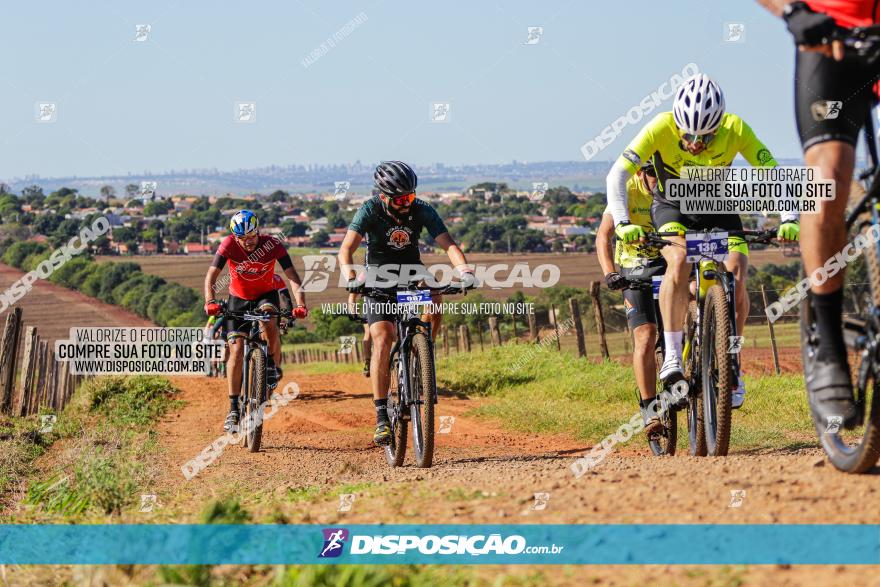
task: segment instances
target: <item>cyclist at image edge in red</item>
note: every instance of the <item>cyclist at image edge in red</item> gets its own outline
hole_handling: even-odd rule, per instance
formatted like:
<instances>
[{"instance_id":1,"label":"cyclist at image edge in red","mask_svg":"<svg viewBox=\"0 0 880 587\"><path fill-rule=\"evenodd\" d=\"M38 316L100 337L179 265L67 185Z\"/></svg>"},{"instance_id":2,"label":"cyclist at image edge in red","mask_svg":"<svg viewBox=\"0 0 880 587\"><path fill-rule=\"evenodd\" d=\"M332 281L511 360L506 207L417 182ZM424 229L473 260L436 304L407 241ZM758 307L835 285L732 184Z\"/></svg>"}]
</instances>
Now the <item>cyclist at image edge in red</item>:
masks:
<instances>
[{"instance_id":1,"label":"cyclist at image edge in red","mask_svg":"<svg viewBox=\"0 0 880 587\"><path fill-rule=\"evenodd\" d=\"M655 193L651 211L652 222L660 232L713 229L735 231L744 229L740 217L732 214L687 215L664 195L666 180L680 177L685 166L730 166L737 155L742 155L752 166L777 166L774 157L746 123L737 115L726 112L723 93L716 82L704 74L697 74L685 80L676 93L672 111L659 114L647 124L629 144L607 175L608 210L614 218L616 235L626 243L641 240L645 231L637 224L631 224L627 207L626 182L645 160L651 159L657 172L659 190ZM690 295L688 288L692 265L685 260L684 237L664 237L680 246L668 246L661 249L668 266L660 287L660 303L666 353L659 375L663 381L669 382L682 377L683 325ZM742 334L749 309L749 300L745 282L748 272L748 247L741 237L730 237L729 257L723 264L735 276L736 334ZM798 240L797 215L783 213L777 236L781 240ZM732 408L740 408L744 402L746 390L742 375L738 374L737 386L732 395Z\"/></svg>"},{"instance_id":2,"label":"cyclist at image edge in red","mask_svg":"<svg viewBox=\"0 0 880 587\"><path fill-rule=\"evenodd\" d=\"M640 404L645 422L645 434L649 439L663 432L663 425L659 416L647 412L656 395L656 372L655 347L657 340L657 319L652 287L623 289L624 302L627 321L634 341L633 360L633 369L640 396ZM655 247L642 247L637 244L617 243L613 258L611 252L613 241L614 223L610 213L606 208L596 235L596 247L598 259L604 274L606 285L612 290L622 290L628 277L633 276L649 279L655 275L662 275L665 269L665 263ZM654 231L650 216L653 193L657 187L657 176L652 164L648 162L642 165L638 172L627 181L628 208L631 222L642 226L645 231ZM619 273L615 267L615 262L621 268Z\"/></svg>"},{"instance_id":3,"label":"cyclist at image edge in red","mask_svg":"<svg viewBox=\"0 0 880 587\"><path fill-rule=\"evenodd\" d=\"M805 215L802 221L804 236L801 245L801 253L806 274L810 275L845 247L847 240L845 217L855 165L855 148L861 128L867 119L877 96L880 62L871 66L858 60L843 61L844 49L841 40L829 41L836 29L869 26L880 22L880 3L876 0L811 0L807 2L792 2L785 0L758 0L762 5L783 18L798 47L795 65L795 99L796 119L806 165L820 168L821 177L836 182L836 199L820 202L819 214ZM809 297L813 307L818 336L818 347L814 361L805 361L805 382L811 407L822 421L830 422L832 417L841 417L845 429L855 426L856 415L851 378L842 328L844 270L821 283L812 284ZM829 101L841 101L839 116L825 116Z\"/></svg>"},{"instance_id":4,"label":"cyclist at image edge in red","mask_svg":"<svg viewBox=\"0 0 880 587\"><path fill-rule=\"evenodd\" d=\"M359 285L353 263L353 254L366 236L369 267L422 266L418 243L423 228L427 230L436 243L446 251L453 266L460 274L462 284L473 283L473 270L436 211L430 204L416 197L417 175L410 166L400 161L385 161L378 165L374 174L375 185L379 193L361 206L353 218L339 251L340 268L348 274L350 292ZM365 295L363 301L373 344L370 377L377 419L374 443L381 446L390 444L391 440L387 403L390 379L389 374L390 351L396 338L394 314L381 309L385 303ZM432 335L436 336L442 316L437 312L421 318L429 320L432 326ZM440 295L431 297L435 304L440 302Z\"/></svg>"},{"instance_id":5,"label":"cyclist at image edge in red","mask_svg":"<svg viewBox=\"0 0 880 587\"><path fill-rule=\"evenodd\" d=\"M300 287L301 281L283 244L277 238L259 233L258 219L250 210L242 210L232 216L230 223L231 234L222 241L207 273L204 286L205 312L209 315L221 314L221 307L215 296L215 284L224 267L228 262L230 275L228 309L234 312L279 311L279 294L274 281L274 267L277 260L290 283L290 288L298 304L294 311L295 318L304 318L307 314L304 294ZM227 431L235 430L239 421L238 397L241 387L244 345L241 338L247 336L251 324L241 319L228 318L226 325L229 354L227 373L230 407L224 426ZM269 388L274 388L280 379L281 346L277 319L259 323L262 335L268 344L267 372Z\"/></svg>"}]
</instances>

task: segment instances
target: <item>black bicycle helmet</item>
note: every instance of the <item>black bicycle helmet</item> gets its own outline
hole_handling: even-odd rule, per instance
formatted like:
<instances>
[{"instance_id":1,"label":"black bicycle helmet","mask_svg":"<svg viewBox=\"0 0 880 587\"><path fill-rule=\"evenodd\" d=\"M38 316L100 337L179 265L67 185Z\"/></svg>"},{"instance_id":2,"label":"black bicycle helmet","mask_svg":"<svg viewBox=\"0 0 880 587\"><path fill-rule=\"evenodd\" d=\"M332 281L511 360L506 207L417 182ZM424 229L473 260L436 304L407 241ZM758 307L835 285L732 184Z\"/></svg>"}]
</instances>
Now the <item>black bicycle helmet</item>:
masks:
<instances>
[{"instance_id":1,"label":"black bicycle helmet","mask_svg":"<svg viewBox=\"0 0 880 587\"><path fill-rule=\"evenodd\" d=\"M384 161L377 166L374 176L375 185L378 190L384 194L391 196L405 195L414 192L417 186L418 179L416 174L410 166L400 161Z\"/></svg>"}]
</instances>

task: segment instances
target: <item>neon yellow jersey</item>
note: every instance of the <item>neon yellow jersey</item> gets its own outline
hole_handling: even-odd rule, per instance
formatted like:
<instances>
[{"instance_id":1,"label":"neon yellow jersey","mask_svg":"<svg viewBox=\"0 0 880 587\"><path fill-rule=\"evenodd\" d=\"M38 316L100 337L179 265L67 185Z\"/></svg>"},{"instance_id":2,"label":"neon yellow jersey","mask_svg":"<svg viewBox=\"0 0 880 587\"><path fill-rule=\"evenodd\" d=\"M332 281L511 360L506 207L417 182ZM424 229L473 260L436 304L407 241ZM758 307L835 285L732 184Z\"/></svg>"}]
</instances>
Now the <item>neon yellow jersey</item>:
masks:
<instances>
[{"instance_id":1,"label":"neon yellow jersey","mask_svg":"<svg viewBox=\"0 0 880 587\"><path fill-rule=\"evenodd\" d=\"M655 229L651 221L650 210L653 199L653 195L644 185L638 175L634 175L628 179L626 186L628 207L631 224L639 224L647 232L653 232ZM627 244L617 240L615 248L615 263L624 268L631 268L641 265L645 259L652 260L660 257L659 251L654 247L645 247L639 244ZM607 207L604 214L611 214Z\"/></svg>"},{"instance_id":2,"label":"neon yellow jersey","mask_svg":"<svg viewBox=\"0 0 880 587\"><path fill-rule=\"evenodd\" d=\"M679 178L682 168L688 166L730 166L737 154L741 154L752 166L773 167L779 165L768 149L757 137L754 132L739 116L729 113L724 114L714 137L703 152L693 155L682 147L679 132L674 120L672 112L664 112L653 118L629 144L618 160L629 172L634 174L643 162L651 158L658 173L658 185L662 193L665 180ZM659 195L659 199L666 199Z\"/></svg>"}]
</instances>

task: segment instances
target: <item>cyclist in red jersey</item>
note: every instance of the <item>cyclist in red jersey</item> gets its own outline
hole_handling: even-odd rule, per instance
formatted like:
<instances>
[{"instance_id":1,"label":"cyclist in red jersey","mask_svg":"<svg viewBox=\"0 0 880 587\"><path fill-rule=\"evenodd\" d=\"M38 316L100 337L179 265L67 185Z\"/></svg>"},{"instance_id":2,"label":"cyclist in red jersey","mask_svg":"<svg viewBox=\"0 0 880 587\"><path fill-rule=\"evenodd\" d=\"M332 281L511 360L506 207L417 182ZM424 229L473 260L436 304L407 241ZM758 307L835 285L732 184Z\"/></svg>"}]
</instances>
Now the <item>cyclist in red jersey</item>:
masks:
<instances>
[{"instance_id":1,"label":"cyclist in red jersey","mask_svg":"<svg viewBox=\"0 0 880 587\"><path fill-rule=\"evenodd\" d=\"M290 289L298 302L293 315L298 318L304 318L307 314L305 298L300 286L301 282L286 249L279 239L259 233L257 217L250 210L243 210L232 216L230 226L233 233L222 241L207 273L204 285L205 310L208 315L218 315L222 309L215 297L216 282L224 266L228 263L230 276L228 308L233 311L280 311L279 291L276 286L274 268L277 260L290 284ZM227 377L230 401L230 410L223 427L228 431L234 430L239 421L238 402L241 386L244 346L240 338L247 335L248 324L242 319L227 319L226 327L229 350ZM281 346L277 320L260 323L262 334L269 346L268 369L268 381L270 389L275 387L280 379Z\"/></svg>"},{"instance_id":2,"label":"cyclist in red jersey","mask_svg":"<svg viewBox=\"0 0 880 587\"><path fill-rule=\"evenodd\" d=\"M847 241L845 216L855 164L855 148L860 130L870 115L876 84L880 76L880 67L855 60L845 60L842 40L832 40L837 29L871 25L878 22L880 7L878 0L811 0L804 2L781 0L758 0L762 5L785 20L797 46L795 76L796 120L807 165L819 168L822 177L836 182L836 199L820 203L820 213L801 216L801 251L806 274L810 275L843 249ZM815 361L804 361L805 381L811 408L820 421L842 420L845 428L855 427L856 415L851 378L842 328L844 270L820 284L817 279L811 286L810 299L814 312L818 337Z\"/></svg>"}]
</instances>

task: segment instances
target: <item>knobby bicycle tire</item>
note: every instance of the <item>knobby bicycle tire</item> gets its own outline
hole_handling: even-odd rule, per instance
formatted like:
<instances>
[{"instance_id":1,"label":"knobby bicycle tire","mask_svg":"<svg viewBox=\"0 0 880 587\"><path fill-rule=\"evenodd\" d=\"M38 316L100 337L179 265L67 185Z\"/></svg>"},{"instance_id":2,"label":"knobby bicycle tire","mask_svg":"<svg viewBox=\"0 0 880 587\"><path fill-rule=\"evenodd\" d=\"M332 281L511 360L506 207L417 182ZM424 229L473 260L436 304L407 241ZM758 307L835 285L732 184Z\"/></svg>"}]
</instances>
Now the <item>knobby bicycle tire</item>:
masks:
<instances>
[{"instance_id":1,"label":"knobby bicycle tire","mask_svg":"<svg viewBox=\"0 0 880 587\"><path fill-rule=\"evenodd\" d=\"M699 367L699 349L695 347L695 334L697 310L696 301L690 301L688 307L685 323L685 340L689 341L690 349L686 363L684 376L689 387L686 412L688 431L688 437L689 451L692 456L706 456L707 452L702 397L702 386L701 371Z\"/></svg>"},{"instance_id":2,"label":"knobby bicycle tire","mask_svg":"<svg viewBox=\"0 0 880 587\"><path fill-rule=\"evenodd\" d=\"M724 456L728 453L732 414L732 389L733 362L729 352L731 325L726 292L719 283L709 288L704 302L702 348L702 367L704 420L707 454L711 456ZM713 414L715 426L712 425Z\"/></svg>"},{"instance_id":3,"label":"knobby bicycle tire","mask_svg":"<svg viewBox=\"0 0 880 587\"><path fill-rule=\"evenodd\" d=\"M413 449L417 467L427 468L432 466L434 449L434 399L436 392L434 385L434 362L430 344L426 334L420 332L413 335L410 360L411 384L410 388L412 403L410 407L414 444Z\"/></svg>"},{"instance_id":4,"label":"knobby bicycle tire","mask_svg":"<svg viewBox=\"0 0 880 587\"><path fill-rule=\"evenodd\" d=\"M392 360L389 365L389 390L387 402L387 407L391 429L391 443L384 447L387 464L393 467L398 467L402 465L405 458L407 443L407 427L406 420L402 418L401 399L401 389L398 374L398 360Z\"/></svg>"}]
</instances>

